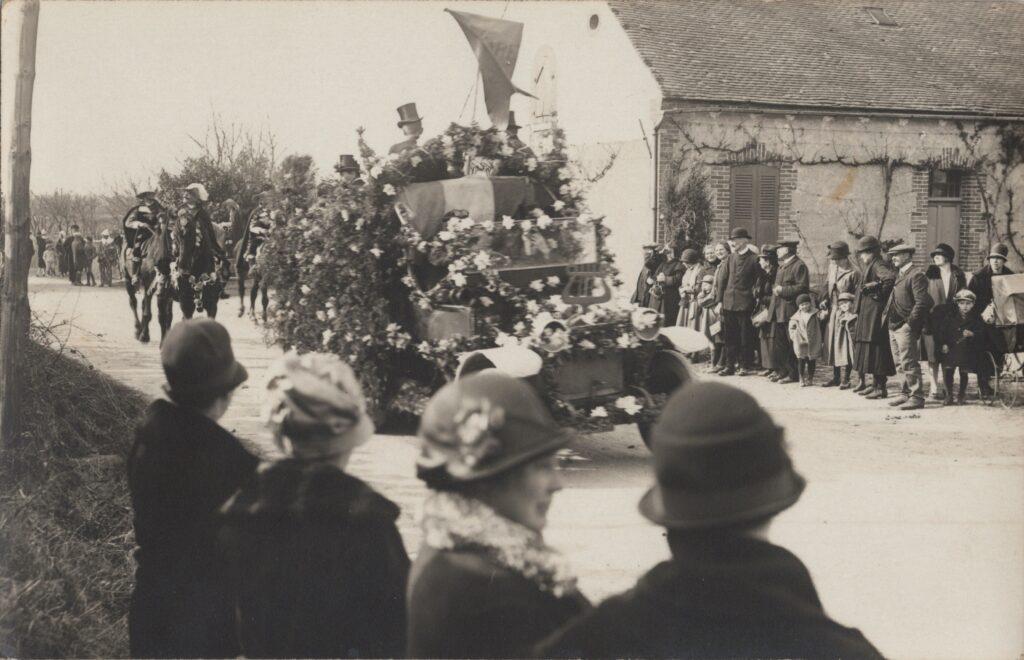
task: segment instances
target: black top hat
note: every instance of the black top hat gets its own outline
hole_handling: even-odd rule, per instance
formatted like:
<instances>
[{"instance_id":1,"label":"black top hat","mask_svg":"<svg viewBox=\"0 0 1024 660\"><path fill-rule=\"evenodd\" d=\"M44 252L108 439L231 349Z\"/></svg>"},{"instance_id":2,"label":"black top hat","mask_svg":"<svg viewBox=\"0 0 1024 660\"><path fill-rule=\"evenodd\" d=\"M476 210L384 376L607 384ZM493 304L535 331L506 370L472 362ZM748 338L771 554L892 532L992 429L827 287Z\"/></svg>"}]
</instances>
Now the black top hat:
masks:
<instances>
[{"instance_id":1,"label":"black top hat","mask_svg":"<svg viewBox=\"0 0 1024 660\"><path fill-rule=\"evenodd\" d=\"M865 235L859 239L857 247L857 253L872 251L881 251L881 245L879 239L872 235Z\"/></svg>"},{"instance_id":2,"label":"black top hat","mask_svg":"<svg viewBox=\"0 0 1024 660\"><path fill-rule=\"evenodd\" d=\"M952 262L955 256L955 251L950 245L943 243L939 243L934 247L929 256L933 257L937 255L940 255L945 257L947 261Z\"/></svg>"},{"instance_id":3,"label":"black top hat","mask_svg":"<svg viewBox=\"0 0 1024 660\"><path fill-rule=\"evenodd\" d=\"M398 124L399 127L409 124L422 121L422 117L419 117L415 103L408 103L396 108L400 118Z\"/></svg>"},{"instance_id":4,"label":"black top hat","mask_svg":"<svg viewBox=\"0 0 1024 660\"><path fill-rule=\"evenodd\" d=\"M806 483L794 470L783 443L783 431L750 395L739 389L722 383L694 381L678 390L670 399L654 428L653 454L657 483L641 500L639 509L646 518L664 527L682 529L705 529L737 526L771 516L796 503Z\"/></svg>"},{"instance_id":5,"label":"black top hat","mask_svg":"<svg viewBox=\"0 0 1024 660\"><path fill-rule=\"evenodd\" d=\"M1000 258L1007 261L1009 251L1007 245L1000 243L993 245L987 258Z\"/></svg>"},{"instance_id":6,"label":"black top hat","mask_svg":"<svg viewBox=\"0 0 1024 660\"><path fill-rule=\"evenodd\" d=\"M176 323L168 333L161 348L161 360L167 380L166 390L178 403L200 402L230 392L248 378L247 370L235 360L228 332L221 324L211 319L196 319Z\"/></svg>"},{"instance_id":7,"label":"black top hat","mask_svg":"<svg viewBox=\"0 0 1024 660\"><path fill-rule=\"evenodd\" d=\"M733 228L730 234L730 239L746 239L750 241L751 237L747 229L743 227L737 227Z\"/></svg>"},{"instance_id":8,"label":"black top hat","mask_svg":"<svg viewBox=\"0 0 1024 660\"><path fill-rule=\"evenodd\" d=\"M339 173L344 172L360 172L360 167L352 154L341 154L339 157L339 161L336 168Z\"/></svg>"},{"instance_id":9,"label":"black top hat","mask_svg":"<svg viewBox=\"0 0 1024 660\"><path fill-rule=\"evenodd\" d=\"M844 241L837 241L828 246L830 259L838 259L847 257L850 253L849 245Z\"/></svg>"},{"instance_id":10,"label":"black top hat","mask_svg":"<svg viewBox=\"0 0 1024 660\"><path fill-rule=\"evenodd\" d=\"M508 122L507 129L518 129L522 127L516 123L514 111L509 111Z\"/></svg>"}]
</instances>

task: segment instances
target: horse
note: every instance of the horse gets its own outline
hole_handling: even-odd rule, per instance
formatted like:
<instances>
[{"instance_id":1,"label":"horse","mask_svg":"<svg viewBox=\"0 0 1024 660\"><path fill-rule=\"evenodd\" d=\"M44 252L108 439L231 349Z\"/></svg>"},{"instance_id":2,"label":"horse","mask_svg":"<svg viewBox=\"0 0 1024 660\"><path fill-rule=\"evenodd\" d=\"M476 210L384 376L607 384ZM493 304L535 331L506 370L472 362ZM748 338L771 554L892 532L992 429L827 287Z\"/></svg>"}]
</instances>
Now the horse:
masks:
<instances>
[{"instance_id":1,"label":"horse","mask_svg":"<svg viewBox=\"0 0 1024 660\"><path fill-rule=\"evenodd\" d=\"M150 341L149 325L152 317L151 307L153 296L157 299L158 322L161 330L161 345L173 321L173 294L170 271L172 252L169 225L170 220L166 211L160 210L157 215L158 225L156 231L141 243L142 260L137 263L133 258L133 249L136 229L127 226L128 221L138 209L138 205L129 210L122 221L125 239L119 250L119 265L124 281L135 323L135 338L144 344ZM137 295L138 291L142 291L141 317Z\"/></svg>"},{"instance_id":2,"label":"horse","mask_svg":"<svg viewBox=\"0 0 1024 660\"><path fill-rule=\"evenodd\" d=\"M238 280L239 300L239 309L238 316L242 317L245 313L246 279L250 274L253 280L250 295L250 316L256 322L256 303L257 295L261 293L262 313L262 319L265 324L267 320L267 309L269 302L268 286L257 263L259 252L265 237L257 237L251 230L253 221L263 209L257 206L250 215L245 225L242 237L237 246L234 255Z\"/></svg>"},{"instance_id":3,"label":"horse","mask_svg":"<svg viewBox=\"0 0 1024 660\"><path fill-rule=\"evenodd\" d=\"M226 259L215 232L213 224L203 205L179 207L173 232L174 242L177 247L175 264L176 270L175 285L177 290L179 305L185 319L191 319L197 310L205 312L210 319L216 318L221 293L224 287L221 266Z\"/></svg>"}]
</instances>

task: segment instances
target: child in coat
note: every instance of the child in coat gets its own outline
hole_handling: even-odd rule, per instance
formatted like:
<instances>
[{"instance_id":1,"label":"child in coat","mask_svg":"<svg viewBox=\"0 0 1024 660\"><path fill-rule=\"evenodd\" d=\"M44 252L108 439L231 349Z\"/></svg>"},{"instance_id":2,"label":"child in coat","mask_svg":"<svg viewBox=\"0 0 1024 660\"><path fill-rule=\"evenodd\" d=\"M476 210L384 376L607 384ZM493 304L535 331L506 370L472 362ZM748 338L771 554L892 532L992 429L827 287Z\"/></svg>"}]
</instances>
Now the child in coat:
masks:
<instances>
[{"instance_id":1,"label":"child in coat","mask_svg":"<svg viewBox=\"0 0 1024 660\"><path fill-rule=\"evenodd\" d=\"M943 305L936 308L936 317L933 321L936 331L934 336L942 367L946 393L944 405L954 405L953 390L954 372L959 370L959 386L956 405L964 404L970 371L978 372L980 360L988 359L983 350L984 330L981 320L970 315L976 301L975 293L963 288L954 297L955 306Z\"/></svg>"},{"instance_id":2,"label":"child in coat","mask_svg":"<svg viewBox=\"0 0 1024 660\"><path fill-rule=\"evenodd\" d=\"M810 296L805 293L799 295L796 301L799 307L798 311L791 317L788 330L798 361L801 385L803 387L812 386L817 359L821 352L821 333L818 312L814 309Z\"/></svg>"},{"instance_id":3,"label":"child in coat","mask_svg":"<svg viewBox=\"0 0 1024 660\"><path fill-rule=\"evenodd\" d=\"M701 279L700 290L697 296L697 303L701 309L695 329L702 332L712 341L714 346L711 363L712 368L718 364L722 354L724 343L720 330L720 316L718 310L718 305L714 291L714 275L706 275Z\"/></svg>"},{"instance_id":4,"label":"child in coat","mask_svg":"<svg viewBox=\"0 0 1024 660\"><path fill-rule=\"evenodd\" d=\"M853 308L855 297L853 293L845 292L838 296L838 309L836 318L837 328L833 340L834 366L836 370L842 369L841 379L839 389L849 389L851 385L850 380L853 364L853 351L852 328L857 316Z\"/></svg>"}]
</instances>

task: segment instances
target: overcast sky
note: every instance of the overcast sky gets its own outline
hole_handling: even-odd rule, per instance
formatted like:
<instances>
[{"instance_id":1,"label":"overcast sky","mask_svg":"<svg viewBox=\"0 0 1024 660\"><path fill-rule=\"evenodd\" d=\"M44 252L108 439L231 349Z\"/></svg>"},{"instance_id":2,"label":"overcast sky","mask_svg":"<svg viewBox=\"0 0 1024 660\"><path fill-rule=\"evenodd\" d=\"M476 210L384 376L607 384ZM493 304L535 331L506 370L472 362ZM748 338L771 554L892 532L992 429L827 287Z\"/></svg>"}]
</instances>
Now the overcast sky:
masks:
<instances>
[{"instance_id":1,"label":"overcast sky","mask_svg":"<svg viewBox=\"0 0 1024 660\"><path fill-rule=\"evenodd\" d=\"M526 22L539 19L538 7L516 2L365 2L161 1L116 0L105 2L41 0L32 132L32 189L37 192L61 189L82 192L106 192L112 183L131 177L142 184L163 166L171 169L192 151L188 136L202 137L214 111L234 123L275 133L283 153L310 153L324 175L340 153L356 152L356 126L365 125L370 143L380 152L398 140L395 107L416 100L429 136L458 118L474 81L476 61L459 27L443 9L448 7ZM530 62L521 59L514 79L527 87ZM482 90L476 116L484 122ZM468 124L470 109L462 118Z\"/></svg>"}]
</instances>

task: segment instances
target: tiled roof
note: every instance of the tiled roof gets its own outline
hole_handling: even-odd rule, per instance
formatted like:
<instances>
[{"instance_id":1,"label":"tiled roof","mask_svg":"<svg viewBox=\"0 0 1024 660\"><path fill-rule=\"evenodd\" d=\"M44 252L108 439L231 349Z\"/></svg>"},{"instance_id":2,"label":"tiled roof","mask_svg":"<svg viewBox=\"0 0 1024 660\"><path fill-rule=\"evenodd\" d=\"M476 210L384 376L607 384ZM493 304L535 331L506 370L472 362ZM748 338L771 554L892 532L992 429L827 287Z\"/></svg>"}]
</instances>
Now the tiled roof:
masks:
<instances>
[{"instance_id":1,"label":"tiled roof","mask_svg":"<svg viewBox=\"0 0 1024 660\"><path fill-rule=\"evenodd\" d=\"M665 98L827 108L1024 116L1024 2L1015 0L612 0L608 3L661 86ZM882 7L899 27L885 27L876 24L864 7Z\"/></svg>"}]
</instances>

